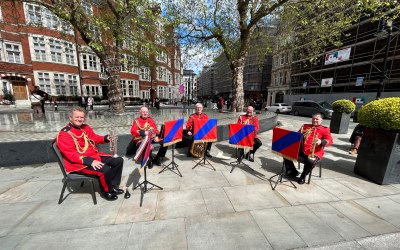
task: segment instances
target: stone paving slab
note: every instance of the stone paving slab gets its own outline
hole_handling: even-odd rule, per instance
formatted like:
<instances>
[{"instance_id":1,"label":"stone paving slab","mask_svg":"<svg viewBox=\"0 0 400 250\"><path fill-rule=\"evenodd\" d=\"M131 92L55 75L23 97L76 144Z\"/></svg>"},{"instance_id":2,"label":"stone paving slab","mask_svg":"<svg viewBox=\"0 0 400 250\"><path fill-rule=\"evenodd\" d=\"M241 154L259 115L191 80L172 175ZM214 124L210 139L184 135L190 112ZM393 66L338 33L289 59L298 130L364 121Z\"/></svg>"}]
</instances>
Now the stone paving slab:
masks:
<instances>
[{"instance_id":1,"label":"stone paving slab","mask_svg":"<svg viewBox=\"0 0 400 250\"><path fill-rule=\"evenodd\" d=\"M233 207L228 197L223 188L208 188L204 189L201 189L208 213L213 214L235 212Z\"/></svg>"},{"instance_id":2,"label":"stone paving slab","mask_svg":"<svg viewBox=\"0 0 400 250\"><path fill-rule=\"evenodd\" d=\"M296 232L308 246L334 243L335 242L343 241L343 238L316 215L312 212L304 205L296 206L278 208L277 210L279 213Z\"/></svg>"},{"instance_id":3,"label":"stone paving slab","mask_svg":"<svg viewBox=\"0 0 400 250\"><path fill-rule=\"evenodd\" d=\"M267 209L261 210L251 211L251 214L273 248L274 249L289 249L303 247L307 246L306 244L293 229L279 214L275 209Z\"/></svg>"},{"instance_id":4,"label":"stone paving slab","mask_svg":"<svg viewBox=\"0 0 400 250\"><path fill-rule=\"evenodd\" d=\"M363 198L365 197L354 191L341 183L336 179L325 179L315 180L314 178L313 183L314 183L341 200L345 200Z\"/></svg>"},{"instance_id":5,"label":"stone paving slab","mask_svg":"<svg viewBox=\"0 0 400 250\"><path fill-rule=\"evenodd\" d=\"M115 220L115 224L121 224L133 222L147 221L151 221L155 219L157 202L157 198L158 194L154 192L149 192L144 195L141 207L141 199L142 193L131 193L131 198L123 200L121 205L119 208L118 213Z\"/></svg>"},{"instance_id":6,"label":"stone paving slab","mask_svg":"<svg viewBox=\"0 0 400 250\"><path fill-rule=\"evenodd\" d=\"M186 229L187 233L188 249L194 250L199 249L224 249L228 250L237 249L272 249L265 237L249 212L242 212L238 213L231 213L203 216L190 217L186 219Z\"/></svg>"},{"instance_id":7,"label":"stone paving slab","mask_svg":"<svg viewBox=\"0 0 400 250\"><path fill-rule=\"evenodd\" d=\"M365 208L359 205L353 201L340 201L338 202L334 202L330 203L333 207L351 220L358 224L360 226L371 234L376 235L394 232L398 231L398 229L388 222L380 218L376 215L369 211Z\"/></svg>"},{"instance_id":8,"label":"stone paving slab","mask_svg":"<svg viewBox=\"0 0 400 250\"><path fill-rule=\"evenodd\" d=\"M359 204L378 216L389 222L393 225L399 228L400 228L400 204L386 197L375 197L371 198L355 200L355 202Z\"/></svg>"}]
</instances>

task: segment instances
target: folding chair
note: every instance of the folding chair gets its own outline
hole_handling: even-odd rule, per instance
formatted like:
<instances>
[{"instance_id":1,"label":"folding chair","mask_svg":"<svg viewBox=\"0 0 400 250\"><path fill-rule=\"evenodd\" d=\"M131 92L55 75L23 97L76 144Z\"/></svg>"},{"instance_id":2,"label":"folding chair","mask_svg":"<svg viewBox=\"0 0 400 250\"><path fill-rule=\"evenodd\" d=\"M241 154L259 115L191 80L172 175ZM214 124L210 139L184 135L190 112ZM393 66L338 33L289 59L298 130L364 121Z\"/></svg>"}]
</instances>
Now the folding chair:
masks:
<instances>
[{"instance_id":1,"label":"folding chair","mask_svg":"<svg viewBox=\"0 0 400 250\"><path fill-rule=\"evenodd\" d=\"M52 148L57 157L59 166L64 177L62 181L63 185L58 204L62 203L64 197L63 196L68 183L73 182L81 182L81 186L82 188L85 181L89 181L91 184L91 193L93 200L94 204L96 205L97 203L94 186L94 182L98 182L98 178L93 176L85 175L77 173L71 173L67 174L64 167L63 158L61 153L55 141L52 144L51 148Z\"/></svg>"}]
</instances>

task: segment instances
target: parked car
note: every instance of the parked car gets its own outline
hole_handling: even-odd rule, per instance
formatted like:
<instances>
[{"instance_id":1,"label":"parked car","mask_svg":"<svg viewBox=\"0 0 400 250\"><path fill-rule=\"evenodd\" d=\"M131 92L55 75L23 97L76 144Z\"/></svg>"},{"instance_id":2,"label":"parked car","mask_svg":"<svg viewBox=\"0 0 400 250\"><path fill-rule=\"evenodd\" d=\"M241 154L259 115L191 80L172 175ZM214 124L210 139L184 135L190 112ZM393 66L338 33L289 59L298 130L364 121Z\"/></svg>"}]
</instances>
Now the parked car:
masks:
<instances>
[{"instance_id":1,"label":"parked car","mask_svg":"<svg viewBox=\"0 0 400 250\"><path fill-rule=\"evenodd\" d=\"M319 102L311 101L308 100L304 101L297 101L292 104L292 112L295 116L300 115L311 116L316 113L321 113L323 119L324 118L331 118L332 116L333 111L331 105L325 101Z\"/></svg>"},{"instance_id":2,"label":"parked car","mask_svg":"<svg viewBox=\"0 0 400 250\"><path fill-rule=\"evenodd\" d=\"M265 110L277 113L290 113L292 111L292 107L289 105L285 103L275 103L270 106L267 106L265 109Z\"/></svg>"}]
</instances>

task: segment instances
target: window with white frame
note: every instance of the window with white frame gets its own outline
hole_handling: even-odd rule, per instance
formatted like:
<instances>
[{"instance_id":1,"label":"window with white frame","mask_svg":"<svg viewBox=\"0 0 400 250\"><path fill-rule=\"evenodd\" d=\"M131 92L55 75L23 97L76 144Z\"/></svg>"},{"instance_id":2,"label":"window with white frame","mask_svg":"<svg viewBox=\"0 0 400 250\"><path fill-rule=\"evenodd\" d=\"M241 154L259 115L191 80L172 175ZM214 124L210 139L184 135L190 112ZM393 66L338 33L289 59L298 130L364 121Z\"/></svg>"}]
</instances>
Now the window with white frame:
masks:
<instances>
[{"instance_id":1,"label":"window with white frame","mask_svg":"<svg viewBox=\"0 0 400 250\"><path fill-rule=\"evenodd\" d=\"M130 80L126 81L128 82L128 92L129 90L128 95L131 97L140 97L139 85L138 81Z\"/></svg>"},{"instance_id":2,"label":"window with white frame","mask_svg":"<svg viewBox=\"0 0 400 250\"><path fill-rule=\"evenodd\" d=\"M54 85L56 92L57 95L66 95L66 86L65 81L64 74L54 73Z\"/></svg>"},{"instance_id":3,"label":"window with white frame","mask_svg":"<svg viewBox=\"0 0 400 250\"><path fill-rule=\"evenodd\" d=\"M0 21L3 21L2 9L0 5Z\"/></svg>"},{"instance_id":4,"label":"window with white frame","mask_svg":"<svg viewBox=\"0 0 400 250\"><path fill-rule=\"evenodd\" d=\"M38 5L30 4L26 4L27 18L27 20L28 24L35 25L42 25L42 7Z\"/></svg>"},{"instance_id":5,"label":"window with white frame","mask_svg":"<svg viewBox=\"0 0 400 250\"><path fill-rule=\"evenodd\" d=\"M149 99L150 97L150 92L148 91L140 91L141 95L141 98L144 99Z\"/></svg>"},{"instance_id":6,"label":"window with white frame","mask_svg":"<svg viewBox=\"0 0 400 250\"><path fill-rule=\"evenodd\" d=\"M160 62L162 62L166 63L167 61L166 53L163 51L158 51L157 54L156 60Z\"/></svg>"},{"instance_id":7,"label":"window with white frame","mask_svg":"<svg viewBox=\"0 0 400 250\"><path fill-rule=\"evenodd\" d=\"M53 62L62 62L62 52L61 41L57 40L51 38L50 40L49 38L49 45L50 49L51 59Z\"/></svg>"},{"instance_id":8,"label":"window with white frame","mask_svg":"<svg viewBox=\"0 0 400 250\"><path fill-rule=\"evenodd\" d=\"M44 14L45 20L44 18L45 24L45 26L53 29L57 29L59 25L59 21L58 17L49 10L48 9L44 9Z\"/></svg>"},{"instance_id":9,"label":"window with white frame","mask_svg":"<svg viewBox=\"0 0 400 250\"><path fill-rule=\"evenodd\" d=\"M34 56L35 60L41 61L45 61L47 60L46 53L46 45L45 38L43 37L33 36L32 38L33 42Z\"/></svg>"},{"instance_id":10,"label":"window with white frame","mask_svg":"<svg viewBox=\"0 0 400 250\"><path fill-rule=\"evenodd\" d=\"M148 80L150 80L150 68L146 67L141 67L140 72L140 80L150 81Z\"/></svg>"},{"instance_id":11,"label":"window with white frame","mask_svg":"<svg viewBox=\"0 0 400 250\"><path fill-rule=\"evenodd\" d=\"M169 87L168 90L168 97L170 100L174 97L172 97L172 92L173 94L172 88Z\"/></svg>"},{"instance_id":12,"label":"window with white frame","mask_svg":"<svg viewBox=\"0 0 400 250\"><path fill-rule=\"evenodd\" d=\"M158 86L158 94L159 98L165 98L169 97L167 95L168 87L164 86Z\"/></svg>"},{"instance_id":13,"label":"window with white frame","mask_svg":"<svg viewBox=\"0 0 400 250\"><path fill-rule=\"evenodd\" d=\"M121 87L121 91L122 89L123 95L124 97L128 96L127 91L127 80L123 79L120 80Z\"/></svg>"},{"instance_id":14,"label":"window with white frame","mask_svg":"<svg viewBox=\"0 0 400 250\"><path fill-rule=\"evenodd\" d=\"M74 48L73 44L68 42L64 42L64 46L65 58L67 64L75 65L75 57Z\"/></svg>"},{"instance_id":15,"label":"window with white frame","mask_svg":"<svg viewBox=\"0 0 400 250\"><path fill-rule=\"evenodd\" d=\"M167 76L168 74L168 85L172 85L173 83L172 79L172 75L171 72L168 71Z\"/></svg>"},{"instance_id":16,"label":"window with white frame","mask_svg":"<svg viewBox=\"0 0 400 250\"><path fill-rule=\"evenodd\" d=\"M162 67L157 67L157 80L164 81L168 80L165 78L167 78L166 73L166 68Z\"/></svg>"},{"instance_id":17,"label":"window with white frame","mask_svg":"<svg viewBox=\"0 0 400 250\"><path fill-rule=\"evenodd\" d=\"M68 78L69 92L70 96L78 96L78 84L77 75L68 75L67 78Z\"/></svg>"},{"instance_id":18,"label":"window with white frame","mask_svg":"<svg viewBox=\"0 0 400 250\"><path fill-rule=\"evenodd\" d=\"M82 53L82 67L84 70L99 71L99 67L100 63L98 58L94 53L90 53L89 52L85 53Z\"/></svg>"},{"instance_id":19,"label":"window with white frame","mask_svg":"<svg viewBox=\"0 0 400 250\"><path fill-rule=\"evenodd\" d=\"M3 56L3 45L0 41L0 61L4 61Z\"/></svg>"},{"instance_id":20,"label":"window with white frame","mask_svg":"<svg viewBox=\"0 0 400 250\"><path fill-rule=\"evenodd\" d=\"M180 74L175 74L175 83L176 85L180 85L181 83L181 79L179 75Z\"/></svg>"},{"instance_id":21,"label":"window with white frame","mask_svg":"<svg viewBox=\"0 0 400 250\"><path fill-rule=\"evenodd\" d=\"M7 62L12 63L22 63L21 50L21 45L19 44L14 43L4 42L5 48L5 54Z\"/></svg>"},{"instance_id":22,"label":"window with white frame","mask_svg":"<svg viewBox=\"0 0 400 250\"><path fill-rule=\"evenodd\" d=\"M91 4L90 2L92 1L81 1L81 6L85 12L89 15L93 15L93 9Z\"/></svg>"},{"instance_id":23,"label":"window with white frame","mask_svg":"<svg viewBox=\"0 0 400 250\"><path fill-rule=\"evenodd\" d=\"M51 86L50 79L50 75L49 73L39 72L37 74L37 82L40 87L40 89L44 91L44 92L51 93Z\"/></svg>"}]
</instances>

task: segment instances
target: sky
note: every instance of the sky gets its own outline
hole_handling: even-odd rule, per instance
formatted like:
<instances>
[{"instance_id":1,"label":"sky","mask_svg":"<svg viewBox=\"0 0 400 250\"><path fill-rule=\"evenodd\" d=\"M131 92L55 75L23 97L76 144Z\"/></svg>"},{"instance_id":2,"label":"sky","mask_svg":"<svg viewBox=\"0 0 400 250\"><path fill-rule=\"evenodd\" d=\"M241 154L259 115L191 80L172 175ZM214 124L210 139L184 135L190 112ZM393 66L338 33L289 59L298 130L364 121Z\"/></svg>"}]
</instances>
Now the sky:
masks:
<instances>
[{"instance_id":1,"label":"sky","mask_svg":"<svg viewBox=\"0 0 400 250\"><path fill-rule=\"evenodd\" d=\"M203 66L211 65L215 56L215 52L202 48L203 49L195 48L190 48L188 49L184 47L181 48L182 52L182 61L184 68L185 69L192 70L197 74L199 74L202 70Z\"/></svg>"}]
</instances>

